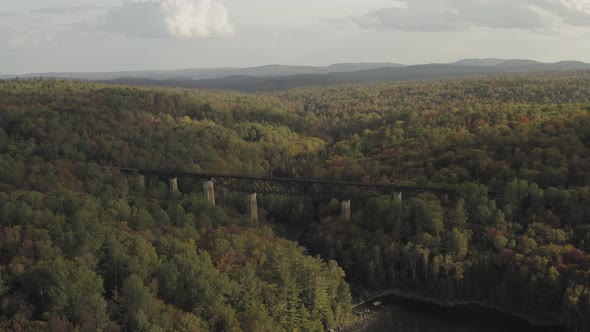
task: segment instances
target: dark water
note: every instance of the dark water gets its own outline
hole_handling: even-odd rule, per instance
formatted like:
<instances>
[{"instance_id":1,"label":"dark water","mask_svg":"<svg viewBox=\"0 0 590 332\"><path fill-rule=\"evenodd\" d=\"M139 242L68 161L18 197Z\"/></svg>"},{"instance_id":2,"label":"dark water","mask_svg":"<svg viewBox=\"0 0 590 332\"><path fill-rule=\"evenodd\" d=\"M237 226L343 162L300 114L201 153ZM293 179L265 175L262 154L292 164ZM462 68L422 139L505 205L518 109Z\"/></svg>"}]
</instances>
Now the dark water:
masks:
<instances>
[{"instance_id":1,"label":"dark water","mask_svg":"<svg viewBox=\"0 0 590 332\"><path fill-rule=\"evenodd\" d=\"M563 327L546 327L532 326L526 321L504 313L477 305L462 305L451 308L442 307L433 304L391 297L387 297L377 300L383 303L378 310L382 311L375 320L357 329L357 331L382 332L389 331L398 332L538 332L557 332L568 331Z\"/></svg>"}]
</instances>

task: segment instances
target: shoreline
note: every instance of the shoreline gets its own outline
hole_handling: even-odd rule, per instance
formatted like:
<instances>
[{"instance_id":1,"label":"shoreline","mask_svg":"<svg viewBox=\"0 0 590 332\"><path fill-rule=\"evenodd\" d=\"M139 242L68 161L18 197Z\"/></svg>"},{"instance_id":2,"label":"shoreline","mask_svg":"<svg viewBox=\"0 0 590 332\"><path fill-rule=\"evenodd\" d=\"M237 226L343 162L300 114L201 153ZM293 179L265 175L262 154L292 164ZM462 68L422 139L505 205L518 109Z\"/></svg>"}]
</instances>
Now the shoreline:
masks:
<instances>
[{"instance_id":1,"label":"shoreline","mask_svg":"<svg viewBox=\"0 0 590 332\"><path fill-rule=\"evenodd\" d=\"M352 305L352 309L354 309L359 306L366 304L380 298L391 295L395 295L395 290L385 290L387 291L383 291L378 294L372 294L368 296L370 297L357 303Z\"/></svg>"},{"instance_id":2,"label":"shoreline","mask_svg":"<svg viewBox=\"0 0 590 332\"><path fill-rule=\"evenodd\" d=\"M431 304L444 308L456 308L462 306L479 306L483 308L505 314L521 320L525 321L530 325L534 327L565 327L565 324L560 320L556 318L545 318L525 313L521 313L499 308L488 302L482 301L443 301L413 292L404 291L399 289L390 289L377 292L372 292L364 291L365 295L368 293L368 297L352 305L353 310L364 305L369 305L374 302L391 297L395 299L409 301Z\"/></svg>"},{"instance_id":3,"label":"shoreline","mask_svg":"<svg viewBox=\"0 0 590 332\"><path fill-rule=\"evenodd\" d=\"M373 307L367 302L363 303L360 303L352 307L352 318L351 322L345 325L340 326L335 329L329 331L335 331L348 332L357 331L362 326L370 323L377 319L382 312L376 308L381 308L381 306L377 307Z\"/></svg>"}]
</instances>

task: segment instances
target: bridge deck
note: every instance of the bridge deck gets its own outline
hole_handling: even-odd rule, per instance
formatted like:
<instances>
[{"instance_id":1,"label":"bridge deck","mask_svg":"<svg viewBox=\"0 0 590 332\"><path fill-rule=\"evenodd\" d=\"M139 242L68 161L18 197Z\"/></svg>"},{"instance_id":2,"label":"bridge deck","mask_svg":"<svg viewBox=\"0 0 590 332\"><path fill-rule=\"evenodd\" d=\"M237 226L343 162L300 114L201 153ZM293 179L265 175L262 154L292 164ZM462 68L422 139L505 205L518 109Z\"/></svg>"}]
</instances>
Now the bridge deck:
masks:
<instances>
[{"instance_id":1,"label":"bridge deck","mask_svg":"<svg viewBox=\"0 0 590 332\"><path fill-rule=\"evenodd\" d=\"M132 168L118 168L114 168L125 174L136 174L149 177L170 178L180 178L202 180L211 180L218 186L241 192L254 193L305 195L324 193L334 194L338 196L348 196L362 194L378 195L383 194L391 194L395 192L408 193L415 193L430 192L438 194L452 194L458 191L453 188L448 188L421 186L403 186L391 184L367 183L339 181L316 179L250 176L216 173L203 173L136 169ZM501 195L501 192L490 192L492 196Z\"/></svg>"}]
</instances>

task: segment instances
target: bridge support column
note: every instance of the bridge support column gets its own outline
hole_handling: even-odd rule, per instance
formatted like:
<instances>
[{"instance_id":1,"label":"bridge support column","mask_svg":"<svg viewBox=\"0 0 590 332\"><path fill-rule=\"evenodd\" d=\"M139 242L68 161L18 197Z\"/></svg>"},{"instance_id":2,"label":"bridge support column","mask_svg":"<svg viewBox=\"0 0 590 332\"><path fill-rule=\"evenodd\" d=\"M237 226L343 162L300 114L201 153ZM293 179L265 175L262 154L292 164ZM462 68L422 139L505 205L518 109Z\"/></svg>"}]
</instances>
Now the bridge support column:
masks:
<instances>
[{"instance_id":1,"label":"bridge support column","mask_svg":"<svg viewBox=\"0 0 590 332\"><path fill-rule=\"evenodd\" d=\"M351 220L351 202L350 200L346 200L341 202L342 206L342 218L344 222L349 223Z\"/></svg>"},{"instance_id":2,"label":"bridge support column","mask_svg":"<svg viewBox=\"0 0 590 332\"><path fill-rule=\"evenodd\" d=\"M248 195L247 200L248 214L251 221L257 224L259 221L258 209L257 204L257 195L258 194L255 193Z\"/></svg>"},{"instance_id":3,"label":"bridge support column","mask_svg":"<svg viewBox=\"0 0 590 332\"><path fill-rule=\"evenodd\" d=\"M175 193L179 191L178 188L178 179L175 177L169 179L169 189L171 193Z\"/></svg>"},{"instance_id":4,"label":"bridge support column","mask_svg":"<svg viewBox=\"0 0 590 332\"><path fill-rule=\"evenodd\" d=\"M145 176L143 175L138 175L137 178L137 183L139 187L139 189L144 190L145 188L145 184L146 184L145 180Z\"/></svg>"},{"instance_id":5,"label":"bridge support column","mask_svg":"<svg viewBox=\"0 0 590 332\"><path fill-rule=\"evenodd\" d=\"M214 182L212 181L208 181L203 183L204 192L207 199L212 205L215 205L215 201Z\"/></svg>"},{"instance_id":6,"label":"bridge support column","mask_svg":"<svg viewBox=\"0 0 590 332\"><path fill-rule=\"evenodd\" d=\"M402 200L402 193L400 192L395 192L394 195L394 201L399 202L403 201Z\"/></svg>"}]
</instances>

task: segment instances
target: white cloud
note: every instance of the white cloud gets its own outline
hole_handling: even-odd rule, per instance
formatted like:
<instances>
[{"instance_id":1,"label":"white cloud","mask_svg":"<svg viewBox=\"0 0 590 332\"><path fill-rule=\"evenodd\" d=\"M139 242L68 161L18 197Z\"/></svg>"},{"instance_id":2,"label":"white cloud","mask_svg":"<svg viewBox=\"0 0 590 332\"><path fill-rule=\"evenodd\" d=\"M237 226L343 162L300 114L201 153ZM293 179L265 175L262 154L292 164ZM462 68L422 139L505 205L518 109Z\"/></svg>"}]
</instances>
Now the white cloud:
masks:
<instances>
[{"instance_id":1,"label":"white cloud","mask_svg":"<svg viewBox=\"0 0 590 332\"><path fill-rule=\"evenodd\" d=\"M590 0L442 0L438 1L426 0L406 0L399 5L383 8L372 11L362 16L350 17L352 21L364 28L387 29L403 31L443 31L466 30L474 27L500 29L517 29L540 30L552 28L556 22L577 26L590 26Z\"/></svg>"},{"instance_id":2,"label":"white cloud","mask_svg":"<svg viewBox=\"0 0 590 332\"><path fill-rule=\"evenodd\" d=\"M531 4L550 13L559 18L565 23L574 26L583 26L587 27L590 26L590 0L537 0L537 2L531 2Z\"/></svg>"},{"instance_id":3,"label":"white cloud","mask_svg":"<svg viewBox=\"0 0 590 332\"><path fill-rule=\"evenodd\" d=\"M233 35L234 31L233 27L229 20L228 9L216 0L137 0L124 3L121 7L117 7L111 10L102 24L102 28L108 31L126 34L130 36L163 38L167 37L180 38L223 37Z\"/></svg>"}]
</instances>

